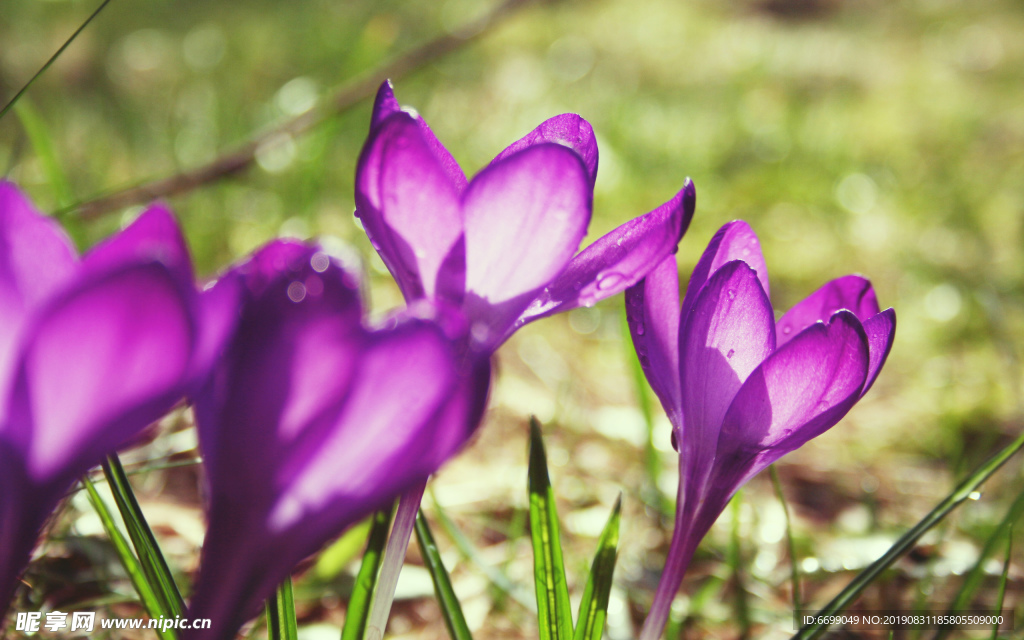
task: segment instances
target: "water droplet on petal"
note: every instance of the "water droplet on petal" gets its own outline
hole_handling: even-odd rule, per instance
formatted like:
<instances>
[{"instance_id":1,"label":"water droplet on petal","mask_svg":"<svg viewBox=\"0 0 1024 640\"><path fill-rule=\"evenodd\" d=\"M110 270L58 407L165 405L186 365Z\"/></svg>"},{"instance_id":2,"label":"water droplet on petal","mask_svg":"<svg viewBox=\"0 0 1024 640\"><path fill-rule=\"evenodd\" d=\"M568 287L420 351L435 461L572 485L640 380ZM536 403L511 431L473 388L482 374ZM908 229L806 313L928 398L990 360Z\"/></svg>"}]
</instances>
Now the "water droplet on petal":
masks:
<instances>
[{"instance_id":1,"label":"water droplet on petal","mask_svg":"<svg viewBox=\"0 0 1024 640\"><path fill-rule=\"evenodd\" d=\"M635 326L634 330L637 335L643 336L645 333L645 327L643 323L639 323Z\"/></svg>"},{"instance_id":2,"label":"water droplet on petal","mask_svg":"<svg viewBox=\"0 0 1024 640\"><path fill-rule=\"evenodd\" d=\"M734 300L736 297L736 292L734 289L731 289L727 290L727 296L730 300Z\"/></svg>"},{"instance_id":3,"label":"water droplet on petal","mask_svg":"<svg viewBox=\"0 0 1024 640\"><path fill-rule=\"evenodd\" d=\"M483 322L474 322L470 329L471 336L474 342L479 343L483 343L487 342L491 332L487 324Z\"/></svg>"},{"instance_id":4,"label":"water droplet on petal","mask_svg":"<svg viewBox=\"0 0 1024 640\"><path fill-rule=\"evenodd\" d=\"M330 259L326 253L318 252L311 257L310 263L312 268L319 273L326 271L330 264Z\"/></svg>"},{"instance_id":5,"label":"water droplet on petal","mask_svg":"<svg viewBox=\"0 0 1024 640\"><path fill-rule=\"evenodd\" d=\"M306 296L306 288L303 283L295 281L295 282L290 283L287 289L287 295L290 300L295 303L301 302Z\"/></svg>"},{"instance_id":6,"label":"water droplet on petal","mask_svg":"<svg viewBox=\"0 0 1024 640\"><path fill-rule=\"evenodd\" d=\"M615 272L610 272L608 273L598 274L597 285L598 290L607 290L612 288L623 282L625 279L622 274Z\"/></svg>"},{"instance_id":7,"label":"water droplet on petal","mask_svg":"<svg viewBox=\"0 0 1024 640\"><path fill-rule=\"evenodd\" d=\"M673 449L678 453L679 451L678 439L675 430L673 429L670 436L670 442Z\"/></svg>"},{"instance_id":8,"label":"water droplet on petal","mask_svg":"<svg viewBox=\"0 0 1024 640\"><path fill-rule=\"evenodd\" d=\"M792 333L792 327L788 325L783 327L782 331L784 335L788 335Z\"/></svg>"},{"instance_id":9,"label":"water droplet on petal","mask_svg":"<svg viewBox=\"0 0 1024 640\"><path fill-rule=\"evenodd\" d=\"M735 353L735 349L731 349L727 352L726 357L727 359L731 359Z\"/></svg>"}]
</instances>

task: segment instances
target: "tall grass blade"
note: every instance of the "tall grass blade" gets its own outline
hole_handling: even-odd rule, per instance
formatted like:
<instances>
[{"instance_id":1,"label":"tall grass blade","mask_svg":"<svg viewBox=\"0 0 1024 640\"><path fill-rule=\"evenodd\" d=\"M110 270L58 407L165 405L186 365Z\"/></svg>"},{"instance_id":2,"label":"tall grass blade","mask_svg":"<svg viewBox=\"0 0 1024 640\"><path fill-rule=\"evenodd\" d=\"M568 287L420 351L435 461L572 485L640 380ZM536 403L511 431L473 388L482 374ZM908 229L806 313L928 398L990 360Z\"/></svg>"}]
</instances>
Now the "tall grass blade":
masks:
<instances>
[{"instance_id":1,"label":"tall grass blade","mask_svg":"<svg viewBox=\"0 0 1024 640\"><path fill-rule=\"evenodd\" d=\"M269 640L298 640L297 624L291 578L288 576L266 603L266 612Z\"/></svg>"},{"instance_id":2,"label":"tall grass blade","mask_svg":"<svg viewBox=\"0 0 1024 640\"><path fill-rule=\"evenodd\" d=\"M621 515L621 493L599 538L597 548L580 605L574 636L574 640L601 640L606 619L610 593L617 556Z\"/></svg>"},{"instance_id":3,"label":"tall grass blade","mask_svg":"<svg viewBox=\"0 0 1024 640\"><path fill-rule=\"evenodd\" d=\"M998 620L994 623L991 638L994 640L998 639L1000 623L999 624L998 617L1001 617L1004 603L1008 576L1010 565L1012 558L1013 526L1011 525L1007 531L1006 553L998 590L997 601L994 613Z\"/></svg>"},{"instance_id":4,"label":"tall grass blade","mask_svg":"<svg viewBox=\"0 0 1024 640\"><path fill-rule=\"evenodd\" d=\"M967 609L973 595L981 585L985 577L985 572L984 568L988 559L993 553L1005 534L1024 513L1024 492L1020 492L1001 521L986 541L973 567L968 573L946 613L951 615L955 612ZM932 640L943 640L956 628L951 625L942 625L936 632Z\"/></svg>"},{"instance_id":5,"label":"tall grass blade","mask_svg":"<svg viewBox=\"0 0 1024 640\"><path fill-rule=\"evenodd\" d=\"M119 558L132 584L151 619L167 618L168 614L154 592L148 581L141 565L114 520L111 511L96 489L94 483L86 476L81 479L90 501L97 513L104 529L112 543ZM158 628L157 632L162 640L176 640L174 630L162 630Z\"/></svg>"},{"instance_id":6,"label":"tall grass blade","mask_svg":"<svg viewBox=\"0 0 1024 640\"><path fill-rule=\"evenodd\" d=\"M365 631L378 574L394 512L394 507L379 511L372 516L366 546L350 599L342 631L341 640L361 640Z\"/></svg>"},{"instance_id":7,"label":"tall grass blade","mask_svg":"<svg viewBox=\"0 0 1024 640\"><path fill-rule=\"evenodd\" d=\"M450 637L454 640L472 640L472 636L467 624L457 597L452 587L448 572L444 566L441 556L428 524L421 511L416 514L415 533L426 567L430 573L434 584L435 592Z\"/></svg>"},{"instance_id":8,"label":"tall grass blade","mask_svg":"<svg viewBox=\"0 0 1024 640\"><path fill-rule=\"evenodd\" d=\"M15 105L22 96L31 86L59 57L77 37L103 10L112 0L104 0L100 6L93 12L33 76L11 99L0 111L0 120Z\"/></svg>"},{"instance_id":9,"label":"tall grass blade","mask_svg":"<svg viewBox=\"0 0 1024 640\"><path fill-rule=\"evenodd\" d=\"M534 571L538 610L538 623L541 640L570 640L573 636L573 623L562 554L556 504L548 473L547 460L537 420L531 416L530 425L530 435L528 485L530 512L530 526L534 560Z\"/></svg>"},{"instance_id":10,"label":"tall grass blade","mask_svg":"<svg viewBox=\"0 0 1024 640\"><path fill-rule=\"evenodd\" d=\"M802 611L802 605L800 589L800 577L797 556L792 531L792 524L788 506L777 471L774 465L770 465L769 470L772 483L777 496L783 509L785 521L785 532L788 552L790 560L790 573L793 611Z\"/></svg>"},{"instance_id":11,"label":"tall grass blade","mask_svg":"<svg viewBox=\"0 0 1024 640\"><path fill-rule=\"evenodd\" d=\"M736 616L740 631L738 636L741 640L745 640L750 637L751 625L748 597L744 579L740 529L740 516L742 504L742 491L738 491L731 500L730 507L732 522L728 552L728 563L730 567L735 595L735 606Z\"/></svg>"},{"instance_id":12,"label":"tall grass blade","mask_svg":"<svg viewBox=\"0 0 1024 640\"><path fill-rule=\"evenodd\" d=\"M890 547L888 551L866 568L841 592L816 615L820 618L834 616L853 603L863 590L902 555L911 549L921 536L941 521L952 511L962 503L1007 461L1024 446L1024 432L1011 443L983 464L961 483L927 515ZM792 640L809 640L818 637L827 630L828 625L821 623L804 625L792 638Z\"/></svg>"},{"instance_id":13,"label":"tall grass blade","mask_svg":"<svg viewBox=\"0 0 1024 640\"><path fill-rule=\"evenodd\" d=\"M186 607L166 561L146 520L136 499L124 469L116 454L109 455L103 465L103 470L118 509L125 523L127 531L151 586L170 617L184 616Z\"/></svg>"},{"instance_id":14,"label":"tall grass blade","mask_svg":"<svg viewBox=\"0 0 1024 640\"><path fill-rule=\"evenodd\" d=\"M483 557L480 551L462 532L440 504L432 497L435 515L445 533L454 543L464 558L468 560L479 569L494 587L504 596L510 597L529 611L536 613L536 602L508 577L507 573L500 568L490 565Z\"/></svg>"},{"instance_id":15,"label":"tall grass blade","mask_svg":"<svg viewBox=\"0 0 1024 640\"><path fill-rule=\"evenodd\" d=\"M74 200L66 175L61 167L56 154L51 136L45 122L31 102L27 99L18 103L15 110L24 128L33 149L39 158L42 166L43 171L57 200L58 208L64 208L70 205Z\"/></svg>"}]
</instances>

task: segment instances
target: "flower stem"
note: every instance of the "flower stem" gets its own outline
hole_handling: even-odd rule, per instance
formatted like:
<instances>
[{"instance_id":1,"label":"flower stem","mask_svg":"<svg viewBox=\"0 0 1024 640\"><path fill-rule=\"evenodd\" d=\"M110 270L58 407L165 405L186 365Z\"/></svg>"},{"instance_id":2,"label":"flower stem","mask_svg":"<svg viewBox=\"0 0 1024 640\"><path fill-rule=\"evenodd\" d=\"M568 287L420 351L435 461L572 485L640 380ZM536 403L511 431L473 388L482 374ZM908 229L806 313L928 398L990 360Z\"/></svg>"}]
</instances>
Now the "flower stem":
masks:
<instances>
[{"instance_id":1,"label":"flower stem","mask_svg":"<svg viewBox=\"0 0 1024 640\"><path fill-rule=\"evenodd\" d=\"M676 525L663 572L651 606L637 640L658 640L665 628L670 614L672 604L701 536L692 536L693 523L696 518L686 519L686 511L681 498L677 510ZM681 483L680 496L684 490Z\"/></svg>"},{"instance_id":2,"label":"flower stem","mask_svg":"<svg viewBox=\"0 0 1024 640\"><path fill-rule=\"evenodd\" d=\"M401 496L394 520L392 531L386 547L376 593L372 605L365 636L367 640L378 640L382 639L394 597L398 579L415 524L416 517L424 491L426 483L422 482Z\"/></svg>"}]
</instances>

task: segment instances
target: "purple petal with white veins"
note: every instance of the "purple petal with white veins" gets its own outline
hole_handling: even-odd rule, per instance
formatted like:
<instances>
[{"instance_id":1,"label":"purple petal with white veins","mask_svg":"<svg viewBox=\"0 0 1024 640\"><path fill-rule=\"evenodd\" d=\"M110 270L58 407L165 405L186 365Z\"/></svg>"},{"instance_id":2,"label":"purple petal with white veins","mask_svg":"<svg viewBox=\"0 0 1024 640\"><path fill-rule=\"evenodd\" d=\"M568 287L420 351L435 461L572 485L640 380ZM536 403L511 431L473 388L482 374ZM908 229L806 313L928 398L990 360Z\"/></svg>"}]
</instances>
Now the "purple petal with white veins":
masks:
<instances>
[{"instance_id":1,"label":"purple petal with white veins","mask_svg":"<svg viewBox=\"0 0 1024 640\"><path fill-rule=\"evenodd\" d=\"M777 459L827 430L841 419L861 396L869 365L868 341L861 323L851 312L844 310L836 313L828 324L818 323L809 327L769 357L744 383L725 416L718 444L717 474L714 486L734 489Z\"/></svg>"},{"instance_id":2,"label":"purple petal with white veins","mask_svg":"<svg viewBox=\"0 0 1024 640\"><path fill-rule=\"evenodd\" d=\"M875 293L869 281L858 275L847 275L827 283L789 310L777 323L778 346L786 343L807 327L819 321L826 321L836 312L842 309L850 310L863 322L879 313L879 307Z\"/></svg>"},{"instance_id":3,"label":"purple petal with white veins","mask_svg":"<svg viewBox=\"0 0 1024 640\"><path fill-rule=\"evenodd\" d=\"M725 224L713 237L694 269L690 278L682 306L682 316L685 318L701 289L712 275L726 263L736 260L740 260L748 264L756 273L766 296L770 295L768 276L766 267L757 236L745 221L739 220Z\"/></svg>"},{"instance_id":4,"label":"purple petal with white veins","mask_svg":"<svg viewBox=\"0 0 1024 640\"><path fill-rule=\"evenodd\" d=\"M359 160L356 177L356 199L358 214L369 237L396 279L408 301L422 296L433 297L441 286L447 291L461 291L461 278L464 273L461 238L463 227L458 185L454 184L425 139L421 127L413 117L405 113L397 113L388 117L370 136Z\"/></svg>"},{"instance_id":5,"label":"purple petal with white veins","mask_svg":"<svg viewBox=\"0 0 1024 640\"><path fill-rule=\"evenodd\" d=\"M590 221L592 202L592 193L584 166L576 153L560 145L539 143L486 168L472 180L464 194L463 205L465 219L467 312L473 318L487 324L496 335L502 334L515 320L536 294L562 271L576 252Z\"/></svg>"},{"instance_id":6,"label":"purple petal with white veins","mask_svg":"<svg viewBox=\"0 0 1024 640\"><path fill-rule=\"evenodd\" d=\"M714 273L698 295L689 314L683 317L680 332L680 379L682 392L683 426L680 441L680 454L689 473L687 483L695 492L700 490L713 462L723 417L744 381L775 349L774 319L772 307L753 269L745 262L737 260L726 264Z\"/></svg>"},{"instance_id":7,"label":"purple petal with white veins","mask_svg":"<svg viewBox=\"0 0 1024 640\"><path fill-rule=\"evenodd\" d=\"M896 320L895 310L889 308L863 322L863 327L867 336L870 356L867 378L861 396L865 394L872 386L887 358L891 350L895 336Z\"/></svg>"},{"instance_id":8,"label":"purple petal with white veins","mask_svg":"<svg viewBox=\"0 0 1024 640\"><path fill-rule=\"evenodd\" d=\"M673 425L679 429L682 424L681 392L679 374L679 330L680 314L678 273L675 254L666 258L641 281L626 290L625 299L627 319L637 356L648 381L660 400Z\"/></svg>"},{"instance_id":9,"label":"purple petal with white veins","mask_svg":"<svg viewBox=\"0 0 1024 640\"><path fill-rule=\"evenodd\" d=\"M371 135L390 115L400 112L404 112L415 120L420 127L426 144L434 153L449 178L460 192L466 187L467 180L463 171L452 155L437 138L427 123L413 109L403 109L395 98L390 80L386 80L380 87L376 96L371 119Z\"/></svg>"},{"instance_id":10,"label":"purple petal with white veins","mask_svg":"<svg viewBox=\"0 0 1024 640\"><path fill-rule=\"evenodd\" d=\"M7 427L4 433L24 451L28 476L40 484L77 476L101 456L120 445L137 430L162 416L185 392L185 376L196 333L186 300L172 273L160 264L127 267L89 281L50 302L24 342L10 401Z\"/></svg>"},{"instance_id":11,"label":"purple petal with white veins","mask_svg":"<svg viewBox=\"0 0 1024 640\"><path fill-rule=\"evenodd\" d=\"M588 306L625 290L633 285L667 256L673 255L693 216L696 196L692 181L688 179L682 189L670 200L649 213L629 221L603 236L573 258L566 268L525 311L516 323L517 327L537 319L582 306Z\"/></svg>"},{"instance_id":12,"label":"purple petal with white veins","mask_svg":"<svg viewBox=\"0 0 1024 640\"><path fill-rule=\"evenodd\" d=\"M563 145L575 151L586 166L591 185L595 183L598 166L598 147L591 125L582 117L576 114L567 113L553 117L545 121L525 136L510 145L495 157L491 164L495 164L516 153L537 144L552 143Z\"/></svg>"}]
</instances>

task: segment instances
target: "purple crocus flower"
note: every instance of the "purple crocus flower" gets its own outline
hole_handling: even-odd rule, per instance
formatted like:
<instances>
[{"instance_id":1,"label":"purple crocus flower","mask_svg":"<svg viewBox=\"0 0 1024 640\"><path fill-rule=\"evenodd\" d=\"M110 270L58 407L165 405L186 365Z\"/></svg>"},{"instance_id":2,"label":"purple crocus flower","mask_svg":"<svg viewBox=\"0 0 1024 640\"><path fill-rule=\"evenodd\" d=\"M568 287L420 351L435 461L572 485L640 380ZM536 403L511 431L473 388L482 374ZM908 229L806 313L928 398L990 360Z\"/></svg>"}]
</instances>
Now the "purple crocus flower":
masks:
<instances>
[{"instance_id":1,"label":"purple crocus flower","mask_svg":"<svg viewBox=\"0 0 1024 640\"><path fill-rule=\"evenodd\" d=\"M675 249L694 213L695 189L689 179L674 198L647 214L625 223L576 254L589 225L598 159L597 144L590 124L577 114L563 114L550 119L502 152L469 182L455 160L416 113L401 110L387 81L377 93L369 135L359 159L356 175L356 215L408 301L423 298L441 300L463 308L471 322L473 342L479 350L492 351L517 328L532 320L594 302L626 290Z\"/></svg>"},{"instance_id":2,"label":"purple crocus flower","mask_svg":"<svg viewBox=\"0 0 1024 640\"><path fill-rule=\"evenodd\" d=\"M891 348L895 329L895 313L891 308L881 312L869 281L855 274L831 281L776 320L769 300L767 271L756 236L747 224L738 220L719 229L696 266L680 309L677 267L674 257L667 259L626 293L627 314L634 344L645 374L668 414L680 455L680 478L675 529L663 575L640 638L654 640L662 633L673 600L694 550L740 486L774 461L835 425L871 387Z\"/></svg>"},{"instance_id":3,"label":"purple crocus flower","mask_svg":"<svg viewBox=\"0 0 1024 640\"><path fill-rule=\"evenodd\" d=\"M196 413L209 489L208 527L190 617L212 619L212 629L183 634L183 638L227 640L249 618L302 558L311 554L350 525L393 502L398 495L423 482L468 439L482 415L491 373L487 359L466 360L447 331L466 331L465 319L429 305L427 311L439 317L422 319L406 314L389 320L389 328L372 330L363 327L357 280L317 247L290 241L274 241L228 273L214 289L237 281L242 291L241 317L224 355L196 402Z\"/></svg>"},{"instance_id":4,"label":"purple crocus flower","mask_svg":"<svg viewBox=\"0 0 1024 640\"><path fill-rule=\"evenodd\" d=\"M147 210L133 224L79 259L68 237L54 221L38 213L13 184L0 181L0 618L8 606L43 524L75 479L161 416L204 378L233 318L234 303L231 288L201 296L195 291L188 253L174 219L166 208L158 205Z\"/></svg>"}]
</instances>

